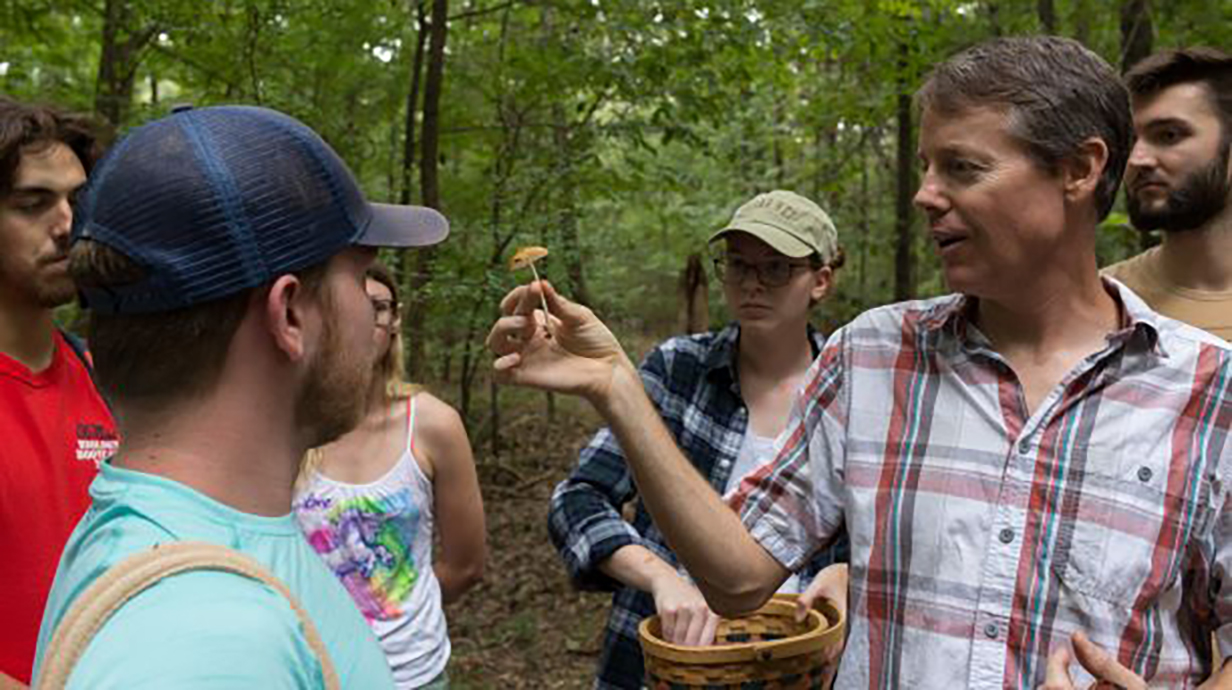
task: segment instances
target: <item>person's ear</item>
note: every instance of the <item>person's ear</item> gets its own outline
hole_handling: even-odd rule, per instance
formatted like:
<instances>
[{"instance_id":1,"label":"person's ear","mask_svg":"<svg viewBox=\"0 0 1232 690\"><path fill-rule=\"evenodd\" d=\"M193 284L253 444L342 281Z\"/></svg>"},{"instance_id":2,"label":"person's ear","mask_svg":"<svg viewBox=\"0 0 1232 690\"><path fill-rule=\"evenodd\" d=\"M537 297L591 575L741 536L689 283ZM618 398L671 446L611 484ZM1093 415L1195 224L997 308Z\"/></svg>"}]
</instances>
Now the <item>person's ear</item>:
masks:
<instances>
[{"instance_id":1,"label":"person's ear","mask_svg":"<svg viewBox=\"0 0 1232 690\"><path fill-rule=\"evenodd\" d=\"M297 276L287 274L276 279L266 294L264 306L267 327L276 347L292 361L300 361L308 355L307 319L311 298L305 286Z\"/></svg>"},{"instance_id":2,"label":"person's ear","mask_svg":"<svg viewBox=\"0 0 1232 690\"><path fill-rule=\"evenodd\" d=\"M814 278L814 283L811 289L810 294L811 300L815 303L824 299L831 291L833 287L833 270L828 266L823 266L822 268L812 271Z\"/></svg>"},{"instance_id":3,"label":"person's ear","mask_svg":"<svg viewBox=\"0 0 1232 690\"><path fill-rule=\"evenodd\" d=\"M1102 138L1090 137L1081 144L1076 151L1061 162L1061 172L1064 191L1067 200L1073 202L1095 195L1109 161L1109 148Z\"/></svg>"}]
</instances>

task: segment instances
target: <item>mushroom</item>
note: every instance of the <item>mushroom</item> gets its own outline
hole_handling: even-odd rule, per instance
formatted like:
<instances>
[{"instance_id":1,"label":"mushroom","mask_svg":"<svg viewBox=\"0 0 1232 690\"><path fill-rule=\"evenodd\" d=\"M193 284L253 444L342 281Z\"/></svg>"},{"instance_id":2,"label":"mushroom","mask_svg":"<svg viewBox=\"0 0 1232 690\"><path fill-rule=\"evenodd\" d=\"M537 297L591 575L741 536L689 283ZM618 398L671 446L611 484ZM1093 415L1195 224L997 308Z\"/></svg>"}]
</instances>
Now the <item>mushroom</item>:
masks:
<instances>
[{"instance_id":1,"label":"mushroom","mask_svg":"<svg viewBox=\"0 0 1232 690\"><path fill-rule=\"evenodd\" d=\"M517 250L511 258L509 264L511 271L529 267L533 274L536 282L541 280L534 265L536 261L547 256L549 252L546 248L539 246L527 246ZM550 335L551 331L549 318L550 314L544 295L541 290L541 301L545 317L545 327Z\"/></svg>"},{"instance_id":2,"label":"mushroom","mask_svg":"<svg viewBox=\"0 0 1232 690\"><path fill-rule=\"evenodd\" d=\"M546 248L539 246L527 246L516 251L510 260L510 270L515 270L530 266L534 272L534 262L547 256L549 253Z\"/></svg>"}]
</instances>

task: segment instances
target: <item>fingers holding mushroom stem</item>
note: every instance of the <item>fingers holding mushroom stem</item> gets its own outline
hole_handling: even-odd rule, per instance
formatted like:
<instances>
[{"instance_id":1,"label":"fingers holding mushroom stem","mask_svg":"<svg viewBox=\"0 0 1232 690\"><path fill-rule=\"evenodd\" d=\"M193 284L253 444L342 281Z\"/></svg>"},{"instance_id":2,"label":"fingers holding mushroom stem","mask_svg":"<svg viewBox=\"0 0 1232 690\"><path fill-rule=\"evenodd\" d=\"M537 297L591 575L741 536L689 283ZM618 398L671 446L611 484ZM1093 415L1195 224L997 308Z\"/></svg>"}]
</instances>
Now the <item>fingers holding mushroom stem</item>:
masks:
<instances>
[{"instance_id":1,"label":"fingers holding mushroom stem","mask_svg":"<svg viewBox=\"0 0 1232 690\"><path fill-rule=\"evenodd\" d=\"M535 284L541 283L541 279L534 264L538 260L547 256L549 252L546 248L537 246L527 246L516 251L510 260L510 270L515 271L521 268L529 267L534 275ZM540 285L540 292L541 302L544 312L544 321L548 336L552 338L551 319L551 314L548 308L542 285Z\"/></svg>"},{"instance_id":2,"label":"fingers holding mushroom stem","mask_svg":"<svg viewBox=\"0 0 1232 690\"><path fill-rule=\"evenodd\" d=\"M541 284L539 292L544 313L544 325L549 337L552 336L550 312L548 308L544 291ZM531 263L530 267L536 283L540 283L541 280L533 263Z\"/></svg>"}]
</instances>

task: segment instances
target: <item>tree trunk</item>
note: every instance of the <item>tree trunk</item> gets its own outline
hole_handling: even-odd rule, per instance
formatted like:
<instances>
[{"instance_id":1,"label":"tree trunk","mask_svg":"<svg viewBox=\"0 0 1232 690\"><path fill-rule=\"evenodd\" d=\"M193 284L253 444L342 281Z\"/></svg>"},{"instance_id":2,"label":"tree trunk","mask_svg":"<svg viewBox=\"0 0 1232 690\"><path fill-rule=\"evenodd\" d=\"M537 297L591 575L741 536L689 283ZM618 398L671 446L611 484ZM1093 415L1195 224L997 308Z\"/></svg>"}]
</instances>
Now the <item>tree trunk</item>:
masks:
<instances>
[{"instance_id":1,"label":"tree trunk","mask_svg":"<svg viewBox=\"0 0 1232 690\"><path fill-rule=\"evenodd\" d=\"M1094 14L1089 4L1091 0L1074 0L1071 16L1073 21L1074 29L1074 38L1084 45L1090 46L1091 22L1092 15Z\"/></svg>"},{"instance_id":2,"label":"tree trunk","mask_svg":"<svg viewBox=\"0 0 1232 690\"><path fill-rule=\"evenodd\" d=\"M708 279L703 266L702 254L695 252L688 257L685 269L681 272L678 287L679 310L678 316L681 332L685 334L701 333L710 330L708 294Z\"/></svg>"},{"instance_id":3,"label":"tree trunk","mask_svg":"<svg viewBox=\"0 0 1232 690\"><path fill-rule=\"evenodd\" d=\"M427 74L424 93L421 168L421 185L424 204L432 208L440 208L439 187L439 119L447 35L448 0L433 0L432 16L430 29Z\"/></svg>"},{"instance_id":4,"label":"tree trunk","mask_svg":"<svg viewBox=\"0 0 1232 690\"><path fill-rule=\"evenodd\" d=\"M97 77L94 109L96 114L118 129L126 118L131 104L135 79L141 51L155 33L155 27L151 26L129 33L129 24L132 19L128 0L105 0L101 48Z\"/></svg>"},{"instance_id":5,"label":"tree trunk","mask_svg":"<svg viewBox=\"0 0 1232 690\"><path fill-rule=\"evenodd\" d=\"M1043 32L1047 34L1056 34L1057 30L1055 4L1053 0L1038 0L1037 5L1038 14Z\"/></svg>"},{"instance_id":6,"label":"tree trunk","mask_svg":"<svg viewBox=\"0 0 1232 690\"><path fill-rule=\"evenodd\" d=\"M424 93L420 175L423 206L440 209L440 198L438 182L439 132L439 117L447 33L448 0L433 0L429 38L427 72ZM423 380L427 371L424 346L428 306L424 289L433 279L433 247L423 247L415 252L415 269L412 273L408 298L407 329L412 335L407 349L409 374L413 380Z\"/></svg>"},{"instance_id":7,"label":"tree trunk","mask_svg":"<svg viewBox=\"0 0 1232 690\"><path fill-rule=\"evenodd\" d=\"M1122 50L1121 70L1124 74L1138 62L1151 54L1153 46L1153 28L1150 13L1150 0L1122 0L1120 22ZM1139 234L1140 248L1146 250L1158 243L1157 234L1144 232Z\"/></svg>"},{"instance_id":8,"label":"tree trunk","mask_svg":"<svg viewBox=\"0 0 1232 690\"><path fill-rule=\"evenodd\" d=\"M780 133L784 116L782 100L776 97L772 112L771 144L774 175L774 184L776 189L783 189L785 185L785 162ZM815 197L814 201L820 203L820 199Z\"/></svg>"},{"instance_id":9,"label":"tree trunk","mask_svg":"<svg viewBox=\"0 0 1232 690\"><path fill-rule=\"evenodd\" d=\"M915 167L914 142L912 119L912 98L908 90L909 45L905 39L900 45L900 67L899 84L900 90L897 100L897 166L895 279L894 294L896 301L911 299L914 295L914 262L912 220L912 199L915 190L914 171Z\"/></svg>"},{"instance_id":10,"label":"tree trunk","mask_svg":"<svg viewBox=\"0 0 1232 690\"><path fill-rule=\"evenodd\" d=\"M869 193L869 182L868 139L864 138L861 143L861 162L860 225L861 231L857 239L859 243L858 282L858 296L859 304L867 304L867 264L870 244L869 239L872 231L869 215L869 209L872 202Z\"/></svg>"},{"instance_id":11,"label":"tree trunk","mask_svg":"<svg viewBox=\"0 0 1232 690\"><path fill-rule=\"evenodd\" d=\"M406 106L405 126L400 177L399 203L406 205L412 203L415 160L416 125L418 121L419 95L428 30L426 11L426 0L415 0L417 24L416 47L410 69L410 83ZM411 314L421 312L426 305L416 304L413 296L416 288L415 276L420 269L418 263L419 251L402 251L399 257L400 264L399 275L400 283L406 288L408 315L403 327L404 342L408 345L403 352L404 368L412 380L417 380L423 372L420 364L423 358L422 332L412 330L412 326L422 327L422 320L417 321ZM450 371L446 365L444 379L448 381Z\"/></svg>"},{"instance_id":12,"label":"tree trunk","mask_svg":"<svg viewBox=\"0 0 1232 690\"><path fill-rule=\"evenodd\" d=\"M490 416L489 433L489 441L490 457L494 459L499 457L503 447L500 431L500 412L499 397L500 389L494 376L489 381L489 412Z\"/></svg>"},{"instance_id":13,"label":"tree trunk","mask_svg":"<svg viewBox=\"0 0 1232 690\"><path fill-rule=\"evenodd\" d=\"M584 261L578 230L578 217L576 193L573 171L573 162L576 154L574 150L570 127L562 107L556 105L552 107L554 144L561 163L559 170L558 223L562 246L562 255L569 281L570 298L588 306L592 303L585 278Z\"/></svg>"},{"instance_id":14,"label":"tree trunk","mask_svg":"<svg viewBox=\"0 0 1232 690\"><path fill-rule=\"evenodd\" d=\"M997 2L991 1L986 3L985 10L987 14L988 18L990 32L993 37L998 37L1003 34L1000 17L1000 7Z\"/></svg>"},{"instance_id":15,"label":"tree trunk","mask_svg":"<svg viewBox=\"0 0 1232 690\"><path fill-rule=\"evenodd\" d=\"M401 204L410 204L412 200L413 180L413 172L415 165L415 149L417 116L419 105L419 92L428 32L426 12L426 0L416 0L417 33L416 38L416 46L411 66L410 82L406 106L405 131L403 151L401 183L399 200Z\"/></svg>"},{"instance_id":16,"label":"tree trunk","mask_svg":"<svg viewBox=\"0 0 1232 690\"><path fill-rule=\"evenodd\" d=\"M570 299L589 306L592 302L585 277L584 258L578 231L578 210L574 163L578 156L579 138L585 146L585 133L577 131L569 119L566 109L559 102L551 106L553 143L556 150L559 193L557 203L558 228L561 240L562 256L569 282ZM552 5L548 3L542 6L540 13L540 40L545 49L556 33ZM588 122L582 121L576 128L584 128Z\"/></svg>"},{"instance_id":17,"label":"tree trunk","mask_svg":"<svg viewBox=\"0 0 1232 690\"><path fill-rule=\"evenodd\" d=\"M1122 52L1121 69L1123 73L1128 71L1134 64L1151 54L1153 42L1153 28L1150 13L1150 0L1122 0L1120 21Z\"/></svg>"}]
</instances>

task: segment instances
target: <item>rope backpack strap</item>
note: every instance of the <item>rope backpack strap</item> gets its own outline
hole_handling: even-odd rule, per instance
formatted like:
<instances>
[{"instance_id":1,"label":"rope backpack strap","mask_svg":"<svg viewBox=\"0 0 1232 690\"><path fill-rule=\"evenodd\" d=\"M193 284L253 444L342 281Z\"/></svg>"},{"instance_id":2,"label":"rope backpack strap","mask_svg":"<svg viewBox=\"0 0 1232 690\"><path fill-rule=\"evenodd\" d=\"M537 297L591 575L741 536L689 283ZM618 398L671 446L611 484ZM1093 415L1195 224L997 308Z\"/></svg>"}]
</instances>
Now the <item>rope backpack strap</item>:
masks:
<instances>
[{"instance_id":1,"label":"rope backpack strap","mask_svg":"<svg viewBox=\"0 0 1232 690\"><path fill-rule=\"evenodd\" d=\"M78 597L57 628L43 657L44 665L33 686L39 690L60 690L65 687L77 661L95 635L113 614L128 601L164 578L193 570L219 570L244 576L266 584L285 598L298 618L307 643L320 664L326 690L339 690L340 686L336 671L316 627L286 585L250 557L220 545L200 542L169 542L126 558L99 577Z\"/></svg>"}]
</instances>

